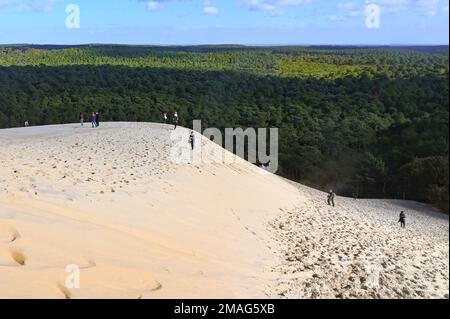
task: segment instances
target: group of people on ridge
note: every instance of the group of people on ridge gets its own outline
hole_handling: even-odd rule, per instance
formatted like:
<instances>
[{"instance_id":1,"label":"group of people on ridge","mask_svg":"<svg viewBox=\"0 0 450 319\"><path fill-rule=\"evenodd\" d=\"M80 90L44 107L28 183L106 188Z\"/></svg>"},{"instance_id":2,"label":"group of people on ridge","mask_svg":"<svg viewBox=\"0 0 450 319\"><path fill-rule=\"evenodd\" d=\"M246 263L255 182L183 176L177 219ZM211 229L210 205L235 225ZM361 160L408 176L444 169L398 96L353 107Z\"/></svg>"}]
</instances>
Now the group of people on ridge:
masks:
<instances>
[{"instance_id":1,"label":"group of people on ridge","mask_svg":"<svg viewBox=\"0 0 450 319\"><path fill-rule=\"evenodd\" d=\"M335 207L334 198L335 200L336 195L334 191L332 190L331 189L328 193L327 202L329 206L331 206ZM398 222L399 223L401 228L405 228L406 226L406 215L404 211L401 211ZM355 199L357 198L355 197L354 197Z\"/></svg>"},{"instance_id":2,"label":"group of people on ridge","mask_svg":"<svg viewBox=\"0 0 450 319\"><path fill-rule=\"evenodd\" d=\"M91 115L91 120L92 128L95 128L99 126L100 122L100 116L98 112L92 112ZM80 111L79 118L81 126L85 125L84 124L84 113Z\"/></svg>"},{"instance_id":3,"label":"group of people on ridge","mask_svg":"<svg viewBox=\"0 0 450 319\"><path fill-rule=\"evenodd\" d=\"M178 113L179 112L175 111L173 116L172 118L172 122L174 125L174 129L176 129L179 123L179 118ZM168 115L165 111L163 114L163 118L164 124L168 124Z\"/></svg>"},{"instance_id":4,"label":"group of people on ridge","mask_svg":"<svg viewBox=\"0 0 450 319\"><path fill-rule=\"evenodd\" d=\"M177 111L175 111L172 118L172 122L174 126L174 129L178 129L177 128L179 124L179 116ZM192 150L194 150L195 144L195 136L194 131L191 131L188 142L191 146ZM163 114L163 122L164 124L168 124L169 121L168 116L168 115L165 111Z\"/></svg>"}]
</instances>

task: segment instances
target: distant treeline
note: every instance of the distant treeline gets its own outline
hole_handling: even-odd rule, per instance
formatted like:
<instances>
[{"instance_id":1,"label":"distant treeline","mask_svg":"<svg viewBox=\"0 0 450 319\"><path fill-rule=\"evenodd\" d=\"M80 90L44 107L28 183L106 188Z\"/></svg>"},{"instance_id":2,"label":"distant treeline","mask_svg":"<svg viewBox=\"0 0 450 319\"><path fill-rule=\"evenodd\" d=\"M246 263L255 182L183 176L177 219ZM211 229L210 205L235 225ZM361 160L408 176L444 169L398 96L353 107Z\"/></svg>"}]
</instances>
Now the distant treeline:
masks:
<instances>
[{"instance_id":1,"label":"distant treeline","mask_svg":"<svg viewBox=\"0 0 450 319\"><path fill-rule=\"evenodd\" d=\"M184 125L190 126L193 119L202 119L204 127L278 127L280 135L280 175L326 190L332 188L343 195L357 194L361 197L406 198L430 203L448 212L448 114L449 108L448 47L353 48L349 47L258 47L224 46L172 47L91 45L73 47L33 47L26 46L0 47L0 128L22 126L26 119L31 125L75 122L80 112L100 111L103 121L162 121L162 112L178 110Z\"/></svg>"}]
</instances>

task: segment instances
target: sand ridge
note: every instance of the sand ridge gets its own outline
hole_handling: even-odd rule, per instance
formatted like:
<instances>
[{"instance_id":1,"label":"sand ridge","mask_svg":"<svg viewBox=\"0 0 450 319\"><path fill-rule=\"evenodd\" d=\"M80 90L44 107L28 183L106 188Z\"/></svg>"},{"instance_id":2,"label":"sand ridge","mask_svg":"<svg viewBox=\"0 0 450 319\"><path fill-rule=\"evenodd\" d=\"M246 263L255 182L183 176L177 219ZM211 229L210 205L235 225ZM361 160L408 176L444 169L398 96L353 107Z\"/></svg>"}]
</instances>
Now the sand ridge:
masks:
<instances>
[{"instance_id":1,"label":"sand ridge","mask_svg":"<svg viewBox=\"0 0 450 319\"><path fill-rule=\"evenodd\" d=\"M103 123L96 129L72 124L68 125L5 130L0 131L0 204L1 236L6 242L0 246L0 297L92 298L237 297L265 297L263 286L271 275L265 272L265 265L271 262L272 256L265 243L268 239L263 223L273 217L278 207L291 206L299 198L294 188L275 176L260 173L259 169L241 160L234 164L173 164L170 159L172 126L142 123ZM64 288L67 266L73 264L80 266L81 288L77 289ZM198 139L213 151L222 150L210 141ZM179 128L188 148L188 130ZM276 199L270 198L277 184L281 192ZM20 233L20 237L12 242L11 238Z\"/></svg>"}]
</instances>

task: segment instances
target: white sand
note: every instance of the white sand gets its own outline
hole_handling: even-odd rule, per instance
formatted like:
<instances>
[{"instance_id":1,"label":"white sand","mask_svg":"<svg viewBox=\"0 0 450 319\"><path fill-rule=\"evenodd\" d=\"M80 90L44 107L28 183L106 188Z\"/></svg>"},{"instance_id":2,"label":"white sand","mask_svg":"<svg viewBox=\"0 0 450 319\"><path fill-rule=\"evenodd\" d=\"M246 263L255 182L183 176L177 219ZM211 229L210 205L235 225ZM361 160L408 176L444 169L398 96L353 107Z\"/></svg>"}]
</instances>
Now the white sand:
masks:
<instances>
[{"instance_id":1,"label":"white sand","mask_svg":"<svg viewBox=\"0 0 450 319\"><path fill-rule=\"evenodd\" d=\"M437 212L426 205L414 202L387 200L358 200L337 197L334 209L327 205L325 194L299 185L300 192L308 199L295 209L279 215L271 224L271 231L275 240L280 244L279 256L282 262L273 268L274 272L283 274L277 284L268 289L271 295L289 298L448 298L449 288L449 229L448 216ZM398 223L399 213L402 209L407 213L406 229L401 229Z\"/></svg>"},{"instance_id":2,"label":"white sand","mask_svg":"<svg viewBox=\"0 0 450 319\"><path fill-rule=\"evenodd\" d=\"M170 127L156 124L118 123L101 123L99 129L81 128L78 124L0 130L0 298L173 298L320 297L394 297L443 298L448 292L448 218L425 205L398 201L336 199L337 207L332 209L325 205L323 193L281 179L239 159L233 164L175 164L170 159ZM65 288L67 264L80 266L80 289ZM406 209L408 216L406 230L401 230L396 223L400 209ZM218 153L222 150L210 141L203 139L202 143ZM190 131L181 128L186 141Z\"/></svg>"}]
</instances>

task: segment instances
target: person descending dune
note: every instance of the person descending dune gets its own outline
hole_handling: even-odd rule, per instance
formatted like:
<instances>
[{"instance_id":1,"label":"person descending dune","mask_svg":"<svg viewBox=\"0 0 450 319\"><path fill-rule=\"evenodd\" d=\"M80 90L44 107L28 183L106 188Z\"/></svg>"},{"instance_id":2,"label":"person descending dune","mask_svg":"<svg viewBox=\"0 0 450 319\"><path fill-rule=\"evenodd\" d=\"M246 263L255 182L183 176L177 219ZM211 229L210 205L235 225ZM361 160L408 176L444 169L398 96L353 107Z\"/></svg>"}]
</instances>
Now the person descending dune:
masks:
<instances>
[{"instance_id":1,"label":"person descending dune","mask_svg":"<svg viewBox=\"0 0 450 319\"><path fill-rule=\"evenodd\" d=\"M327 201L328 205L335 207L334 199L336 195L333 190L330 190L328 194L328 196Z\"/></svg>"},{"instance_id":2,"label":"person descending dune","mask_svg":"<svg viewBox=\"0 0 450 319\"><path fill-rule=\"evenodd\" d=\"M406 222L405 224L406 219L406 215L404 211L401 211L400 216L399 214L399 219L398 223L400 223L400 227L403 228L405 228L406 224L405 226Z\"/></svg>"}]
</instances>

